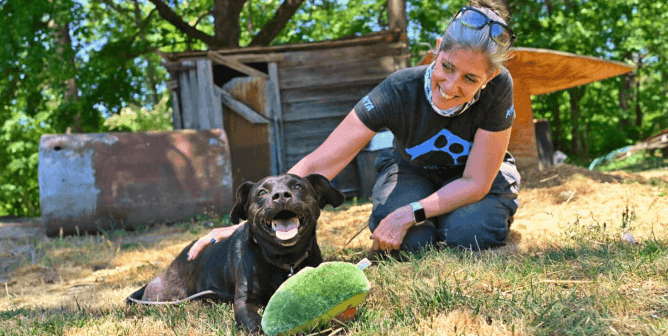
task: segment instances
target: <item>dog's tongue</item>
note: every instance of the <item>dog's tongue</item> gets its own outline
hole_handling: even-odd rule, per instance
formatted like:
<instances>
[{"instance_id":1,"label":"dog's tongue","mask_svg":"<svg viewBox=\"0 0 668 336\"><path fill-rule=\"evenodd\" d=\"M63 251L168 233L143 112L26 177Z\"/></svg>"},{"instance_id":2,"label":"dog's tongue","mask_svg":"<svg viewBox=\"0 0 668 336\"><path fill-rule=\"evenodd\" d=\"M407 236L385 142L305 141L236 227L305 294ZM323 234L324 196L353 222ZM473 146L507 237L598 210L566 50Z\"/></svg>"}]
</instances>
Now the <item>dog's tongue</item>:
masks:
<instances>
[{"instance_id":1,"label":"dog's tongue","mask_svg":"<svg viewBox=\"0 0 668 336\"><path fill-rule=\"evenodd\" d=\"M278 238L282 240L287 240L292 238L297 235L299 225L299 221L297 217L293 217L288 219L275 219L271 222L274 225L275 233Z\"/></svg>"}]
</instances>

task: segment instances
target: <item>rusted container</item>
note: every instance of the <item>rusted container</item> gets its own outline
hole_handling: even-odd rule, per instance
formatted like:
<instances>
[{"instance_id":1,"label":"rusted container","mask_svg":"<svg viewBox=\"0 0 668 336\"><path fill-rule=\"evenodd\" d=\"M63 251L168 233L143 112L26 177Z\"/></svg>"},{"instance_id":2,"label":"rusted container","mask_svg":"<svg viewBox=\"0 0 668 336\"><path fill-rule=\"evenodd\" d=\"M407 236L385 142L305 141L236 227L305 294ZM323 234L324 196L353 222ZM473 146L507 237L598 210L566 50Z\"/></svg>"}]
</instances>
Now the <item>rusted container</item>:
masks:
<instances>
[{"instance_id":1,"label":"rusted container","mask_svg":"<svg viewBox=\"0 0 668 336\"><path fill-rule=\"evenodd\" d=\"M40 141L39 160L39 181L42 218L47 236L58 235L62 227L63 234L94 233L101 230L126 229L131 230L156 223L186 220L206 212L221 214L226 213L231 209L233 202L232 178L228 140L223 129L207 130L181 130L165 132L76 134L66 135L43 135Z\"/></svg>"}]
</instances>

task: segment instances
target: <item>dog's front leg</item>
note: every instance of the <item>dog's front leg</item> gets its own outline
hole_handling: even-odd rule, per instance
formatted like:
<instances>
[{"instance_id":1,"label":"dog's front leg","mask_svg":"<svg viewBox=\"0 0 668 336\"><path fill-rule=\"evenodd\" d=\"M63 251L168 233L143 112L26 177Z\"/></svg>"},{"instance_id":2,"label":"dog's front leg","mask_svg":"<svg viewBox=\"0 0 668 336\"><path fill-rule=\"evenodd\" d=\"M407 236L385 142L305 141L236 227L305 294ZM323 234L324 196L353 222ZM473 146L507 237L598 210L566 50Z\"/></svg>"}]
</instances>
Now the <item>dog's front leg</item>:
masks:
<instances>
[{"instance_id":1,"label":"dog's front leg","mask_svg":"<svg viewBox=\"0 0 668 336\"><path fill-rule=\"evenodd\" d=\"M238 326L242 326L246 328L253 334L263 334L261 327L261 316L257 313L261 306L260 304L247 301L247 298L243 297L238 297L234 299L233 307L235 316L235 320Z\"/></svg>"}]
</instances>

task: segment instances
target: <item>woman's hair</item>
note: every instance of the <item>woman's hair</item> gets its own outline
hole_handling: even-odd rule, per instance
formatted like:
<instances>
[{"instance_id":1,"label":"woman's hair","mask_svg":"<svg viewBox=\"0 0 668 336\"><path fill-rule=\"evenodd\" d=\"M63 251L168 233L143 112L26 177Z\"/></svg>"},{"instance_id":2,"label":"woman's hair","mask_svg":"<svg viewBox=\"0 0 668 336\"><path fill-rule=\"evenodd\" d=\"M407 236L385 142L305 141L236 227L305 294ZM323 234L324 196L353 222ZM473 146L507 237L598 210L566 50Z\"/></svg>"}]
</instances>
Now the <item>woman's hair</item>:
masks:
<instances>
[{"instance_id":1,"label":"woman's hair","mask_svg":"<svg viewBox=\"0 0 668 336\"><path fill-rule=\"evenodd\" d=\"M458 49L465 49L479 51L486 55L488 60L488 71L500 70L505 62L509 59L510 55L508 47L500 45L490 38L489 32L490 26L488 25L479 30L469 28L462 24L460 20L453 19L447 28L442 38L439 50L435 54L442 51L447 52ZM486 14L490 19L502 22L507 24L509 17L509 13L505 5L499 0L470 0L470 6L478 9Z\"/></svg>"}]
</instances>

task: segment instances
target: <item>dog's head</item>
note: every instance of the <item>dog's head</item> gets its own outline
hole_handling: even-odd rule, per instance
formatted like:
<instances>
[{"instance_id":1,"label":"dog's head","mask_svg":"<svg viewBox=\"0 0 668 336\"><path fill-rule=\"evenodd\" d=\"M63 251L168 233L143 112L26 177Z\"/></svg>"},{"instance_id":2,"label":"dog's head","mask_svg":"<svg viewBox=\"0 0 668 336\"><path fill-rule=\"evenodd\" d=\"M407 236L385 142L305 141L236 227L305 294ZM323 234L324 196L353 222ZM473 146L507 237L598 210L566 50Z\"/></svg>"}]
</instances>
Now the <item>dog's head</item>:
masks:
<instances>
[{"instance_id":1,"label":"dog's head","mask_svg":"<svg viewBox=\"0 0 668 336\"><path fill-rule=\"evenodd\" d=\"M230 215L231 221L236 224L243 220L248 220L255 235L260 235L283 246L292 246L303 237L312 233L320 214L320 210L329 204L336 208L341 205L345 198L341 192L331 186L329 180L320 174L311 174L304 178L291 174L282 175L267 177L256 183L246 182L237 188L236 201Z\"/></svg>"}]
</instances>

